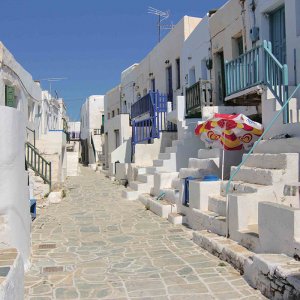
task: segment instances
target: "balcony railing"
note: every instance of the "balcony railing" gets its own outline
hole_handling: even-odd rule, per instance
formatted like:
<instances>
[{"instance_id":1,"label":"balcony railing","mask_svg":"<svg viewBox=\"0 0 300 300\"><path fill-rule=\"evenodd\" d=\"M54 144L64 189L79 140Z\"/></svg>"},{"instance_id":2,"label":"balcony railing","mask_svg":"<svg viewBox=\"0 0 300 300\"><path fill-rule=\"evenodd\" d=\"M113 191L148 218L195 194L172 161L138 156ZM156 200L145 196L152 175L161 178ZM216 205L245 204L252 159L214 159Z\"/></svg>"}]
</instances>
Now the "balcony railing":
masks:
<instances>
[{"instance_id":1,"label":"balcony railing","mask_svg":"<svg viewBox=\"0 0 300 300\"><path fill-rule=\"evenodd\" d=\"M132 128L132 154L136 153L135 152L135 145L146 141L150 141L155 138L160 138L160 133L164 131L177 131L177 128L175 124L173 124L167 120L167 95L156 92L149 92L149 94L142 98L137 102L132 105L132 122L131 120ZM137 117L139 117L147 113L150 115L142 120L138 120Z\"/></svg>"},{"instance_id":2,"label":"balcony railing","mask_svg":"<svg viewBox=\"0 0 300 300\"><path fill-rule=\"evenodd\" d=\"M272 52L272 46L270 42L264 41L262 45L254 48L235 59L225 64L226 82L226 95L229 96L235 94L252 87L260 84L264 84L270 89L274 96L281 105L284 105L288 98L288 68L286 64L281 64L276 58ZM284 114L284 123L288 122L288 107L286 107Z\"/></svg>"},{"instance_id":3,"label":"balcony railing","mask_svg":"<svg viewBox=\"0 0 300 300\"><path fill-rule=\"evenodd\" d=\"M225 64L226 82L226 95L229 96L236 93L254 86L261 84L263 80L261 64L262 64L262 47L258 46L243 54L237 58Z\"/></svg>"},{"instance_id":4,"label":"balcony railing","mask_svg":"<svg viewBox=\"0 0 300 300\"><path fill-rule=\"evenodd\" d=\"M136 118L144 114L149 113L153 113L152 93L153 92L151 92L149 93L134 103L131 107L131 118Z\"/></svg>"},{"instance_id":5,"label":"balcony railing","mask_svg":"<svg viewBox=\"0 0 300 300\"><path fill-rule=\"evenodd\" d=\"M198 82L186 89L186 115L188 116L192 116L197 115L201 116L202 107L205 106L211 106L213 105L212 96L212 85L210 81L206 80L200 80Z\"/></svg>"}]
</instances>

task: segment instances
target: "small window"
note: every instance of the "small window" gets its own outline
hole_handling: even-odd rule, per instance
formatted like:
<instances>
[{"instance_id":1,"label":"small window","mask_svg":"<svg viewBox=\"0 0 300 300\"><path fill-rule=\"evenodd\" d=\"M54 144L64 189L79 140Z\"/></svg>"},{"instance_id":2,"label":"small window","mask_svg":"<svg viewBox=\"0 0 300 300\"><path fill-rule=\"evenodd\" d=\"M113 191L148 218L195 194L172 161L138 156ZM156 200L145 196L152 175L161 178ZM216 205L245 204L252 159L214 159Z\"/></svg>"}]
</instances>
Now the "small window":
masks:
<instances>
[{"instance_id":1,"label":"small window","mask_svg":"<svg viewBox=\"0 0 300 300\"><path fill-rule=\"evenodd\" d=\"M15 98L15 91L14 87L10 86L7 86L6 84L5 89L5 106L12 107L16 108L15 103L16 105Z\"/></svg>"},{"instance_id":2,"label":"small window","mask_svg":"<svg viewBox=\"0 0 300 300\"><path fill-rule=\"evenodd\" d=\"M180 70L180 58L176 59L176 88L179 89L180 89L181 85Z\"/></svg>"},{"instance_id":3,"label":"small window","mask_svg":"<svg viewBox=\"0 0 300 300\"><path fill-rule=\"evenodd\" d=\"M112 117L113 119L115 115L115 111L113 109L112 113Z\"/></svg>"},{"instance_id":4,"label":"small window","mask_svg":"<svg viewBox=\"0 0 300 300\"><path fill-rule=\"evenodd\" d=\"M104 115L102 115L102 126L104 123Z\"/></svg>"},{"instance_id":5,"label":"small window","mask_svg":"<svg viewBox=\"0 0 300 300\"><path fill-rule=\"evenodd\" d=\"M117 115L121 114L120 113L120 109L118 107L117 111Z\"/></svg>"}]
</instances>

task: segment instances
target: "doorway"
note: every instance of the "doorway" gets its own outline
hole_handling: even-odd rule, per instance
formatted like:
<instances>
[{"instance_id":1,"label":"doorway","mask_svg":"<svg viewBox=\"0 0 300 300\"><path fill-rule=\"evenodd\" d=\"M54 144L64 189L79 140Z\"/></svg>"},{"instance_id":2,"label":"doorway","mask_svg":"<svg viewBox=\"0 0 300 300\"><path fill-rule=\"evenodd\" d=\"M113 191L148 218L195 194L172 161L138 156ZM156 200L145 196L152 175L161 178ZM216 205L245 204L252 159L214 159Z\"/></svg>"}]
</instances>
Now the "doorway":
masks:
<instances>
[{"instance_id":1,"label":"doorway","mask_svg":"<svg viewBox=\"0 0 300 300\"><path fill-rule=\"evenodd\" d=\"M285 7L283 6L276 10L270 14L270 38L272 45L272 51L274 55L279 61L280 63L285 64L286 62L286 38L285 17Z\"/></svg>"},{"instance_id":2,"label":"doorway","mask_svg":"<svg viewBox=\"0 0 300 300\"><path fill-rule=\"evenodd\" d=\"M167 88L168 102L172 102L173 104L173 92L172 75L172 66L168 66L170 67L167 67L166 71L167 79Z\"/></svg>"}]
</instances>

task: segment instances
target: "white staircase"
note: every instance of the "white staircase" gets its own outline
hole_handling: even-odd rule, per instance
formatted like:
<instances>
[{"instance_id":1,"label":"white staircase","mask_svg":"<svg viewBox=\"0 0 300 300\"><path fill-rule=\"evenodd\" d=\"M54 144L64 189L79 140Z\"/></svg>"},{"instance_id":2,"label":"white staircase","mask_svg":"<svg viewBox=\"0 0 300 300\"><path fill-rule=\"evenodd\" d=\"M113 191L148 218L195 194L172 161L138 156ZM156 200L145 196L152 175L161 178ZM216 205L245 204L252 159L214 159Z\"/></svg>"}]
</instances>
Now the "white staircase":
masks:
<instances>
[{"instance_id":1,"label":"white staircase","mask_svg":"<svg viewBox=\"0 0 300 300\"><path fill-rule=\"evenodd\" d=\"M229 230L230 238L238 242L247 248L254 251L260 251L258 219L258 203L265 201L292 206L297 205L298 200L294 197L283 197L283 191L285 182L298 178L298 154L289 153L281 154L256 153L251 155L234 179L230 185L229 194ZM199 198L200 202L206 202L207 205L202 206L202 210L193 208L189 221L192 228L199 230L205 229L220 235L226 235L226 202L225 193L227 182L222 182L219 193L209 194L205 200L205 197ZM235 171L237 167L232 167L231 172Z\"/></svg>"},{"instance_id":2,"label":"white staircase","mask_svg":"<svg viewBox=\"0 0 300 300\"><path fill-rule=\"evenodd\" d=\"M156 174L163 174L176 173L176 178L178 174L176 172L182 168L188 165L189 159L190 157L194 157L197 155L198 149L203 147L203 143L200 141L199 137L194 136L192 132L188 132L183 140L174 140L171 147L166 147L165 152L159 154L159 158L153 161L153 165L149 167L145 167L137 168L136 172L138 173L133 176L128 176L131 177L136 178L135 181L129 181L129 185L127 189L123 191L122 196L126 199L130 200L134 200L138 199L139 195L144 194L149 194L153 192L155 177ZM184 129L186 133L188 129L186 125ZM165 176L170 177L169 174Z\"/></svg>"},{"instance_id":3,"label":"white staircase","mask_svg":"<svg viewBox=\"0 0 300 300\"><path fill-rule=\"evenodd\" d=\"M162 172L154 174L154 185L150 192L152 201L161 202L161 206L169 206L163 210L169 210L168 220L174 224L178 224L187 223L188 220L185 209L183 209L183 193L184 189L183 184L183 178L190 176L200 179L209 174L219 175L220 156L221 152L219 149L209 149L211 150L200 149L198 152L198 158L189 158L188 168L181 168L179 172ZM149 195L142 194L138 197L140 201L145 204L145 197L149 199ZM162 216L162 207L160 211L154 210L150 207L148 208L157 214ZM164 201L156 201L160 196ZM164 217L166 217L165 212L164 213Z\"/></svg>"}]
</instances>

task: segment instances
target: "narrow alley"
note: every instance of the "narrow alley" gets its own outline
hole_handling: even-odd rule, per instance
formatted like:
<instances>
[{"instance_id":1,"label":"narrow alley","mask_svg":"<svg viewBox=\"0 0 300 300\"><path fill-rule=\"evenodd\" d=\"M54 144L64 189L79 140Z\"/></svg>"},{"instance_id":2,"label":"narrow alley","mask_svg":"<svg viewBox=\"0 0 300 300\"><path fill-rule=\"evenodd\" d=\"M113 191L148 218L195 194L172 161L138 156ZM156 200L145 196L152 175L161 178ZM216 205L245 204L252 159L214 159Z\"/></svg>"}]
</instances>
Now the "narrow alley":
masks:
<instances>
[{"instance_id":1,"label":"narrow alley","mask_svg":"<svg viewBox=\"0 0 300 300\"><path fill-rule=\"evenodd\" d=\"M149 211L138 201L126 201L121 198L121 193L124 187L114 183L102 175L95 173L91 169L81 167L81 176L68 178L66 197L58 204L53 204L39 211L37 219L33 222L32 244L32 267L25 277L25 299L148 299L173 299L264 299L260 292L251 288L236 270L199 247L191 241L192 231L180 225L174 226Z\"/></svg>"}]
</instances>

